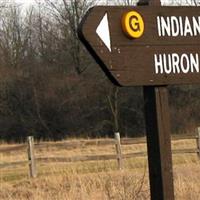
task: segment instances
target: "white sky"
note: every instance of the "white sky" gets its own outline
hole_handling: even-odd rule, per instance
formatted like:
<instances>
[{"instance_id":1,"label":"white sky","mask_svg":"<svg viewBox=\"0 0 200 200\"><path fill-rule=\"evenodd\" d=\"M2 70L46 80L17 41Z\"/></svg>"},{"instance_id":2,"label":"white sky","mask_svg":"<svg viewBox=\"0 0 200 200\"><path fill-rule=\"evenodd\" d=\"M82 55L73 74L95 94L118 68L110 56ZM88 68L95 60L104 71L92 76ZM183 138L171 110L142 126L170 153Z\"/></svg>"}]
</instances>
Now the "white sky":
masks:
<instances>
[{"instance_id":1,"label":"white sky","mask_svg":"<svg viewBox=\"0 0 200 200\"><path fill-rule=\"evenodd\" d=\"M15 0L16 2L22 4L26 7L30 6L31 5L36 1L34 0Z\"/></svg>"}]
</instances>

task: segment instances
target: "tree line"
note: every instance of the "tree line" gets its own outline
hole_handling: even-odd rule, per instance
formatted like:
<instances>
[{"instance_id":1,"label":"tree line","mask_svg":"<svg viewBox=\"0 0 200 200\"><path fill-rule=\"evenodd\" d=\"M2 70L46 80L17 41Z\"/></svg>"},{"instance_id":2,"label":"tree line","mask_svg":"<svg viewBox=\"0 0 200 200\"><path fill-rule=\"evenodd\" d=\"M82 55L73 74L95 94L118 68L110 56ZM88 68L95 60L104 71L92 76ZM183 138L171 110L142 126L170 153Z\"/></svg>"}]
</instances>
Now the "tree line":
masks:
<instances>
[{"instance_id":1,"label":"tree line","mask_svg":"<svg viewBox=\"0 0 200 200\"><path fill-rule=\"evenodd\" d=\"M58 1L52 0L47 0L41 1L37 0L35 5L26 10L18 4L11 1L1 1L0 4L0 139L8 141L24 141L28 135L32 135L39 140L43 140L47 139L58 140L70 137L112 137L114 132L119 131L122 135L131 137L144 135L145 133L143 110L144 105L142 87L119 88L111 84L104 74L82 45L78 39L77 32L78 25L86 11L92 6L98 3L98 1L92 0L62 0ZM197 84L196 86L174 86L169 88L172 128L172 133L181 133L193 130L198 125L200 118L200 106L199 102L200 94L200 88ZM135 1L117 1L113 4L124 4L128 5L135 4ZM101 3L111 3L105 1Z\"/></svg>"}]
</instances>

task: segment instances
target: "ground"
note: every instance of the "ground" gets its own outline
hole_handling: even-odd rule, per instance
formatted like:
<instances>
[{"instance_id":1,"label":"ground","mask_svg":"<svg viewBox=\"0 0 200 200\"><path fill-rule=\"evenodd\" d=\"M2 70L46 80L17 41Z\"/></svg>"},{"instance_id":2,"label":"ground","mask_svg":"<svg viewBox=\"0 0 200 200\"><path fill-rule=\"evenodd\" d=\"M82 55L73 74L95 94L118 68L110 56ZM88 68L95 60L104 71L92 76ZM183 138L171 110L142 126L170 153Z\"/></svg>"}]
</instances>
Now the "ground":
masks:
<instances>
[{"instance_id":1,"label":"ground","mask_svg":"<svg viewBox=\"0 0 200 200\"><path fill-rule=\"evenodd\" d=\"M94 200L135 200L150 199L148 175L148 164L146 156L141 156L124 160L124 170L117 170L117 164L116 160L104 161L95 161L68 163L53 163L37 162L37 168L38 174L37 178L31 179L28 174L29 170L27 164L5 167L0 167L0 200L41 200L45 199L52 200ZM173 154L173 168L174 174L175 196L178 200L200 200L200 160L196 154L182 154ZM109 145L99 146L95 145L82 146L66 150L65 146L53 145L58 143L54 143L50 142L35 149L36 157L67 157L87 155L115 154L115 145ZM23 161L27 160L27 155L26 148L0 153L0 164L19 161ZM173 149L197 148L195 140L180 140L173 142ZM136 144L134 145L126 145L122 146L122 153L128 153L146 151L146 144ZM0 144L0 149L20 146L13 144L4 144Z\"/></svg>"}]
</instances>

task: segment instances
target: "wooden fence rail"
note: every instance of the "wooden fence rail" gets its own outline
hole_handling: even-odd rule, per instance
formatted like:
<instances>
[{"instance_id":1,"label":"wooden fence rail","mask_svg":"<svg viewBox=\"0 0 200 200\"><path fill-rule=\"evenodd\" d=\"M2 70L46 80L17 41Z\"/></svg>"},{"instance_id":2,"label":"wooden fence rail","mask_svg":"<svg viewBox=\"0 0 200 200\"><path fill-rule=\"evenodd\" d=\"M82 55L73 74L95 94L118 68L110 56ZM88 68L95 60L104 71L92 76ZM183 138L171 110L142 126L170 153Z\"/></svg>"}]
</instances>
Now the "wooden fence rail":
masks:
<instances>
[{"instance_id":1,"label":"wooden fence rail","mask_svg":"<svg viewBox=\"0 0 200 200\"><path fill-rule=\"evenodd\" d=\"M51 163L54 162L58 163L61 162L76 162L93 161L110 160L114 160L117 158L116 155L112 154L107 154L109 155L91 155L83 156L65 157L39 157L34 160L37 162ZM133 152L135 153L123 154L122 159L126 159L136 157L140 157L147 156L147 152ZM28 161L20 161L16 162L6 163L0 164L0 168L8 167L12 167L17 166L24 165L28 163ZM192 149L181 149L177 150L173 150L172 153L175 154L181 154L185 153L190 154L198 153L198 150Z\"/></svg>"},{"instance_id":2,"label":"wooden fence rail","mask_svg":"<svg viewBox=\"0 0 200 200\"><path fill-rule=\"evenodd\" d=\"M36 172L36 162L43 162L47 163L54 162L76 162L104 160L117 160L119 169L123 169L123 159L129 159L127 158L146 156L148 152L137 152L126 154L122 154L121 145L143 144L147 141L143 138L139 138L135 139L131 138L125 138L120 140L120 136L118 132L115 136L115 139L111 139L103 140L102 139L90 141L85 140L77 141L52 143L34 144L33 137L28 137L28 156L28 161L19 161L8 163L0 163L0 168L8 167L12 167L22 165L29 164L30 173L30 177L36 177L37 173ZM88 146L90 145L102 146L107 145L115 145L116 149L116 154L98 155L75 156L73 157L39 157L35 158L34 151L34 147L37 149L53 147L63 148L68 149L72 149L80 147ZM172 150L172 154L185 153L196 153L200 159L200 126L197 130L198 133L197 136L186 135L182 136L173 136L171 140L186 140L190 139L194 140L195 138L197 145L197 149L180 149ZM27 149L27 145L23 144L18 146L0 148L0 153L7 153L11 151L19 151Z\"/></svg>"},{"instance_id":3,"label":"wooden fence rail","mask_svg":"<svg viewBox=\"0 0 200 200\"><path fill-rule=\"evenodd\" d=\"M51 143L47 142L37 143L37 142L34 144L35 148L39 149L48 148L54 147L61 148L68 150L76 149L77 148L81 148L87 146L94 146L92 145L98 146L102 146L111 145L115 144L115 139L95 139L91 141L86 140L72 141L59 142ZM119 141L121 141L121 145L127 145L140 144L144 144L146 143L146 139L144 138L123 138ZM15 145L11 147L0 147L0 152L3 153L8 153L12 151L22 151L26 149L27 148L27 144L23 144L19 145ZM173 141L178 140L189 140L198 139L198 136L190 135L176 135L171 137Z\"/></svg>"}]
</instances>

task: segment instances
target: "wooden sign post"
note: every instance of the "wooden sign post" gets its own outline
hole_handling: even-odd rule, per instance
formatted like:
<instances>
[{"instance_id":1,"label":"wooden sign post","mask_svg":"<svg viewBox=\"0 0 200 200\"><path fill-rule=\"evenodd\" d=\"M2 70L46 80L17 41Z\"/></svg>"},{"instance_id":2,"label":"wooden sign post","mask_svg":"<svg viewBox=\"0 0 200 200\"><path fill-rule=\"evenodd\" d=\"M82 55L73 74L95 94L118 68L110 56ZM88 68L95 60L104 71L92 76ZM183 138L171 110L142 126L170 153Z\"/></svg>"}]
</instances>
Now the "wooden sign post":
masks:
<instances>
[{"instance_id":1,"label":"wooden sign post","mask_svg":"<svg viewBox=\"0 0 200 200\"><path fill-rule=\"evenodd\" d=\"M80 39L113 83L120 86L135 86L139 85L144 87L145 114L148 152L149 169L151 196L151 200L174 200L174 195L171 145L168 94L167 85L173 84L200 83L200 21L199 8L193 7L160 7L160 0L141 0L137 7L129 6L98 6L90 9L84 18L79 28L79 37Z\"/></svg>"},{"instance_id":2,"label":"wooden sign post","mask_svg":"<svg viewBox=\"0 0 200 200\"><path fill-rule=\"evenodd\" d=\"M148 151L149 171L150 180L151 196L151 200L174 200L173 184L172 163L171 147L170 132L169 113L168 100L168 95L166 86L162 86L156 87L152 86L144 87L145 113L146 126L147 142Z\"/></svg>"},{"instance_id":3,"label":"wooden sign post","mask_svg":"<svg viewBox=\"0 0 200 200\"><path fill-rule=\"evenodd\" d=\"M149 171L151 194L151 200L174 200L173 172L172 165L171 139L170 132L170 119L169 114L168 91L167 86L146 86L143 90L144 95L145 109L146 132L147 136L147 145L148 155ZM160 0L152 0L150 5L156 6L160 6Z\"/></svg>"}]
</instances>

